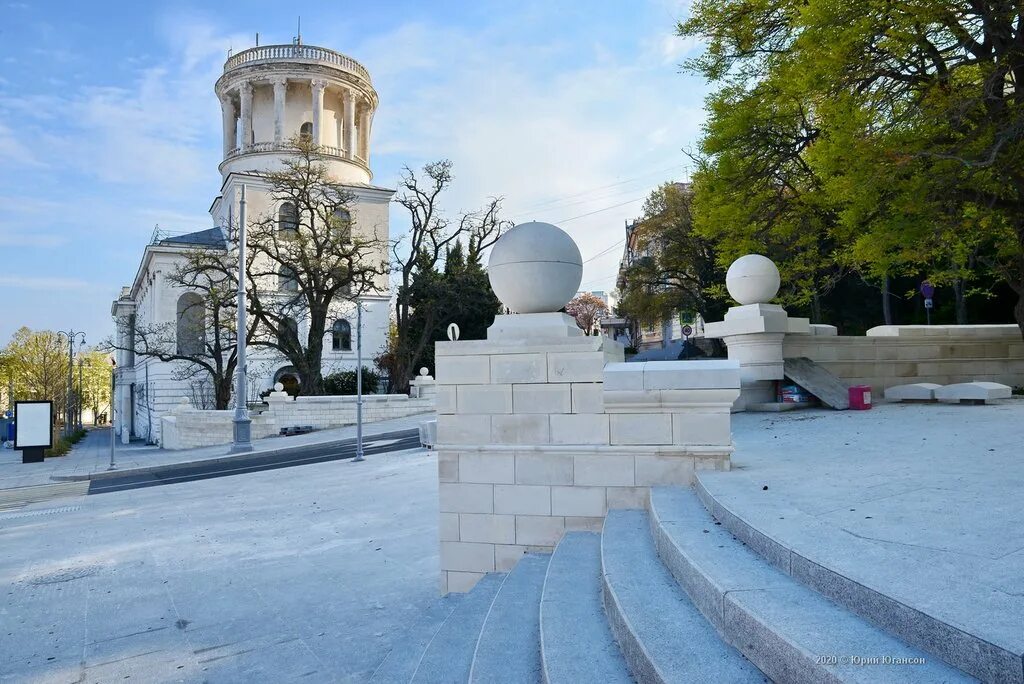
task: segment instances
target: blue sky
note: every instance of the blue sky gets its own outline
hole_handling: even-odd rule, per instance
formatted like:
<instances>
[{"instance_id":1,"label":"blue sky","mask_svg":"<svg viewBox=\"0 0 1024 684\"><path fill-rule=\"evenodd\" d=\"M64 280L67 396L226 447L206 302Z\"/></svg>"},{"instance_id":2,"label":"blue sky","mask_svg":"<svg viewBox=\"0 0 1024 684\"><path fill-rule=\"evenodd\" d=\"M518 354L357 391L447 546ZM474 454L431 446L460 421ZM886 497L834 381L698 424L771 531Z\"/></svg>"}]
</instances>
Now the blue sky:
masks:
<instances>
[{"instance_id":1,"label":"blue sky","mask_svg":"<svg viewBox=\"0 0 1024 684\"><path fill-rule=\"evenodd\" d=\"M17 328L84 329L94 344L110 333L109 305L121 286L130 283L155 225L172 230L196 230L212 226L207 210L220 185L220 112L212 88L229 50L250 47L259 31L261 44L290 42L301 13L303 41L347 53L368 67L380 97L371 149L375 183L393 187L401 168L444 157L454 160L456 182L444 205L452 213L479 206L490 196L504 196L505 216L517 220L544 220L559 224L577 240L586 261L583 289L612 289L619 255L624 222L638 213L646 193L661 182L686 178L687 160L681 149L692 147L700 131L705 84L679 72L678 63L700 47L673 36L675 22L686 15L688 3L669 0L602 2L248 2L242 3L0 2L0 289L3 293L0 344ZM408 225L400 207L392 206L391 237L399 236Z\"/></svg>"}]
</instances>

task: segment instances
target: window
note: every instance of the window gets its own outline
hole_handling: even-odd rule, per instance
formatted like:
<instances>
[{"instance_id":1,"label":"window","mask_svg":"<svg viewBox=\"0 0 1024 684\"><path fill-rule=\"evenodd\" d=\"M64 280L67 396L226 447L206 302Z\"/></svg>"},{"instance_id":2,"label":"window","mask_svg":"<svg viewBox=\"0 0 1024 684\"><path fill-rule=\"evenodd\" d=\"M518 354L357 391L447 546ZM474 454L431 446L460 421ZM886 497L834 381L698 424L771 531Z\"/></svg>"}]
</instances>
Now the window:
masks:
<instances>
[{"instance_id":1,"label":"window","mask_svg":"<svg viewBox=\"0 0 1024 684\"><path fill-rule=\"evenodd\" d=\"M346 244L351 242L351 216L349 211L344 208L338 208L333 212L332 229L335 230L341 242Z\"/></svg>"},{"instance_id":2,"label":"window","mask_svg":"<svg viewBox=\"0 0 1024 684\"><path fill-rule=\"evenodd\" d=\"M278 333L278 344L283 347L293 344L298 344L298 325L295 319L289 317L282 319Z\"/></svg>"},{"instance_id":3,"label":"window","mask_svg":"<svg viewBox=\"0 0 1024 684\"><path fill-rule=\"evenodd\" d=\"M279 234L283 237L292 238L297 236L299 223L298 213L295 205L290 202L285 202L280 206L278 214L278 228Z\"/></svg>"},{"instance_id":4,"label":"window","mask_svg":"<svg viewBox=\"0 0 1024 684\"><path fill-rule=\"evenodd\" d=\"M300 128L300 139L303 141L308 142L312 140L313 127L311 122L304 122Z\"/></svg>"},{"instance_id":5,"label":"window","mask_svg":"<svg viewBox=\"0 0 1024 684\"><path fill-rule=\"evenodd\" d=\"M337 319L332 326L332 349L335 351L351 351L352 347L351 326L347 320L343 319Z\"/></svg>"},{"instance_id":6,"label":"window","mask_svg":"<svg viewBox=\"0 0 1024 684\"><path fill-rule=\"evenodd\" d=\"M299 288L299 284L294 270L287 266L282 266L279 272L279 290L287 292L297 292Z\"/></svg>"},{"instance_id":7,"label":"window","mask_svg":"<svg viewBox=\"0 0 1024 684\"><path fill-rule=\"evenodd\" d=\"M205 308L203 300L198 294L189 292L180 296L177 303L177 330L176 341L178 354L186 356L197 356L203 354L205 343Z\"/></svg>"}]
</instances>

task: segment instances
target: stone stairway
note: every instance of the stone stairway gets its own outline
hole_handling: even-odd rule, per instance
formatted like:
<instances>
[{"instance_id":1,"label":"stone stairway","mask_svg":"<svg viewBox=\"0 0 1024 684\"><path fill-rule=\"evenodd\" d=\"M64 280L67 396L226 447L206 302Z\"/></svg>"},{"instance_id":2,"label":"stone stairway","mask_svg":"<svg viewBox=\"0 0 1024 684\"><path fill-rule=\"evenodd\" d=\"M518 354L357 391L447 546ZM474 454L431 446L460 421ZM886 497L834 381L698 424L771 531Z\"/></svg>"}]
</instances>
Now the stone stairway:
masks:
<instances>
[{"instance_id":1,"label":"stone stairway","mask_svg":"<svg viewBox=\"0 0 1024 684\"><path fill-rule=\"evenodd\" d=\"M527 555L507 574L488 574L468 594L445 608L442 620L404 642L375 674L373 682L613 683L618 682L954 682L975 680L931 654L915 648L777 568L713 517L692 489L653 488L648 509L609 511L602 533L569 532L550 555ZM856 659L889 658L883 663Z\"/></svg>"}]
</instances>

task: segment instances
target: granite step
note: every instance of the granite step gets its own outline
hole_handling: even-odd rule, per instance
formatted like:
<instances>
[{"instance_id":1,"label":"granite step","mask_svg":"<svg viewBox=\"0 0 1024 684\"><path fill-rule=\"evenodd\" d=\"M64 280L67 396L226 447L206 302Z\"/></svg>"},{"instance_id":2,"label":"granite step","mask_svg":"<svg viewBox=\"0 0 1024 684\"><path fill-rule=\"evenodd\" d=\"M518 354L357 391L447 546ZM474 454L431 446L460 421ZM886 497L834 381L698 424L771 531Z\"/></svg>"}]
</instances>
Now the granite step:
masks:
<instances>
[{"instance_id":1,"label":"granite step","mask_svg":"<svg viewBox=\"0 0 1024 684\"><path fill-rule=\"evenodd\" d=\"M463 684L468 681L477 640L491 605L505 578L505 573L488 573L463 598L437 631L424 650L409 681L427 684Z\"/></svg>"},{"instance_id":2,"label":"granite step","mask_svg":"<svg viewBox=\"0 0 1024 684\"><path fill-rule=\"evenodd\" d=\"M690 601L658 556L650 530L650 523L646 511L609 511L603 529L601 550L604 603L607 619L630 671L637 681L646 683L681 682L767 682L767 678L735 649L721 640L715 629Z\"/></svg>"},{"instance_id":3,"label":"granite step","mask_svg":"<svg viewBox=\"0 0 1024 684\"><path fill-rule=\"evenodd\" d=\"M715 626L721 635L774 681L799 683L966 682L975 680L938 659L905 643L805 586L766 562L715 521L692 490L673 487L651 489L650 510L652 530L661 559L701 612Z\"/></svg>"},{"instance_id":4,"label":"granite step","mask_svg":"<svg viewBox=\"0 0 1024 684\"><path fill-rule=\"evenodd\" d=\"M582 682L609 684L627 684L633 681L603 612L601 594L601 536L591 532L568 532L555 549L547 570L540 607L540 639L544 681L548 684L575 684Z\"/></svg>"},{"instance_id":5,"label":"granite step","mask_svg":"<svg viewBox=\"0 0 1024 684\"><path fill-rule=\"evenodd\" d=\"M395 642L392 648L374 671L369 681L375 684L409 684L424 652L437 632L465 596L461 594L453 593L439 599L428 606L411 627L405 630Z\"/></svg>"},{"instance_id":6,"label":"granite step","mask_svg":"<svg viewBox=\"0 0 1024 684\"><path fill-rule=\"evenodd\" d=\"M529 554L524 556L508 574L494 598L480 632L477 642L469 678L471 684L535 684L541 681L539 618L540 605L544 582L550 559L549 555Z\"/></svg>"}]
</instances>

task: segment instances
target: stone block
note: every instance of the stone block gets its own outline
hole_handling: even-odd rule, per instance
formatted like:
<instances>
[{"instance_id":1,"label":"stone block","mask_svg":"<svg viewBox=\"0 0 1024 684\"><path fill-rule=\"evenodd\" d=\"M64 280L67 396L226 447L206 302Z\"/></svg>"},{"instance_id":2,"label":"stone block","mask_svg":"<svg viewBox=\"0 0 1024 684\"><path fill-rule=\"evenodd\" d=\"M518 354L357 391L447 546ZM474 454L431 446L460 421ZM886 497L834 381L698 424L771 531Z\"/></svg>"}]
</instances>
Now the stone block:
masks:
<instances>
[{"instance_id":1,"label":"stone block","mask_svg":"<svg viewBox=\"0 0 1024 684\"><path fill-rule=\"evenodd\" d=\"M516 452L515 457L515 478L516 484L536 485L568 485L573 483L573 456L568 454L539 453L535 452Z\"/></svg>"},{"instance_id":2,"label":"stone block","mask_svg":"<svg viewBox=\"0 0 1024 684\"><path fill-rule=\"evenodd\" d=\"M624 363L610 363L604 367L602 376L603 382L603 388L605 392L614 391L644 391L643 376L643 363Z\"/></svg>"},{"instance_id":3,"label":"stone block","mask_svg":"<svg viewBox=\"0 0 1024 684\"><path fill-rule=\"evenodd\" d=\"M610 415L610 444L615 445L666 445L672 443L672 419L671 414L646 413Z\"/></svg>"},{"instance_id":4,"label":"stone block","mask_svg":"<svg viewBox=\"0 0 1024 684\"><path fill-rule=\"evenodd\" d=\"M603 383L572 383L571 388L571 413L584 414L603 413L604 409L603 398Z\"/></svg>"},{"instance_id":5,"label":"stone block","mask_svg":"<svg viewBox=\"0 0 1024 684\"><path fill-rule=\"evenodd\" d=\"M606 495L607 507L609 510L616 509L646 509L648 505L649 491L648 487L606 487Z\"/></svg>"},{"instance_id":6,"label":"stone block","mask_svg":"<svg viewBox=\"0 0 1024 684\"><path fill-rule=\"evenodd\" d=\"M459 455L457 452L443 451L437 451L437 457L439 482L459 482Z\"/></svg>"},{"instance_id":7,"label":"stone block","mask_svg":"<svg viewBox=\"0 0 1024 684\"><path fill-rule=\"evenodd\" d=\"M609 416L604 414L552 414L550 418L550 443L555 444L576 444L609 445Z\"/></svg>"},{"instance_id":8,"label":"stone block","mask_svg":"<svg viewBox=\"0 0 1024 684\"><path fill-rule=\"evenodd\" d=\"M474 355L472 356L452 356L438 357L435 361L438 385L487 384L491 382L489 357L485 355Z\"/></svg>"},{"instance_id":9,"label":"stone block","mask_svg":"<svg viewBox=\"0 0 1024 684\"><path fill-rule=\"evenodd\" d=\"M574 456L574 485L581 486L626 486L631 487L635 485L634 458L632 454L579 454Z\"/></svg>"},{"instance_id":10,"label":"stone block","mask_svg":"<svg viewBox=\"0 0 1024 684\"><path fill-rule=\"evenodd\" d=\"M445 571L479 572L484 573L494 571L494 557L493 544L487 543L478 543L442 541L440 545L440 567Z\"/></svg>"},{"instance_id":11,"label":"stone block","mask_svg":"<svg viewBox=\"0 0 1024 684\"><path fill-rule=\"evenodd\" d=\"M439 508L441 512L464 513L494 513L494 502L493 485L487 484L451 483L439 483Z\"/></svg>"},{"instance_id":12,"label":"stone block","mask_svg":"<svg viewBox=\"0 0 1024 684\"><path fill-rule=\"evenodd\" d=\"M517 514L547 516L551 514L551 502L550 487L541 485L494 485L494 514Z\"/></svg>"},{"instance_id":13,"label":"stone block","mask_svg":"<svg viewBox=\"0 0 1024 684\"><path fill-rule=\"evenodd\" d=\"M489 385L461 385L457 387L457 412L461 414L507 414L512 413L512 386L507 384L491 384Z\"/></svg>"},{"instance_id":14,"label":"stone block","mask_svg":"<svg viewBox=\"0 0 1024 684\"><path fill-rule=\"evenodd\" d=\"M912 384L896 385L885 389L884 394L885 400L890 402L911 401L931 401L935 400L935 391L939 389L941 385L934 383L910 383Z\"/></svg>"},{"instance_id":15,"label":"stone block","mask_svg":"<svg viewBox=\"0 0 1024 684\"><path fill-rule=\"evenodd\" d=\"M459 455L458 471L459 481L465 483L515 484L515 458L513 453L501 452L466 452Z\"/></svg>"},{"instance_id":16,"label":"stone block","mask_svg":"<svg viewBox=\"0 0 1024 684\"><path fill-rule=\"evenodd\" d=\"M731 360L716 359L699 361L654 361L644 362L644 389L666 390L740 388L740 370L738 362Z\"/></svg>"},{"instance_id":17,"label":"stone block","mask_svg":"<svg viewBox=\"0 0 1024 684\"><path fill-rule=\"evenodd\" d=\"M437 439L439 444L445 445L452 444L488 444L491 440L491 415L480 415L460 414L458 415L438 415Z\"/></svg>"},{"instance_id":18,"label":"stone block","mask_svg":"<svg viewBox=\"0 0 1024 684\"><path fill-rule=\"evenodd\" d=\"M530 353L528 354L498 354L490 356L490 376L495 383L547 383L547 375L546 355L542 353Z\"/></svg>"},{"instance_id":19,"label":"stone block","mask_svg":"<svg viewBox=\"0 0 1024 684\"><path fill-rule=\"evenodd\" d=\"M548 415L496 415L492 417L489 441L493 444L547 444L550 440L550 424Z\"/></svg>"},{"instance_id":20,"label":"stone block","mask_svg":"<svg viewBox=\"0 0 1024 684\"><path fill-rule=\"evenodd\" d=\"M983 382L969 382L946 385L935 390L935 399L946 402L983 402L1000 399L1007 399L1011 397L1012 392L1010 387L999 383L981 381Z\"/></svg>"},{"instance_id":21,"label":"stone block","mask_svg":"<svg viewBox=\"0 0 1024 684\"><path fill-rule=\"evenodd\" d=\"M601 533L603 527L604 517L574 517L566 516L564 519L565 532L574 531L584 531Z\"/></svg>"},{"instance_id":22,"label":"stone block","mask_svg":"<svg viewBox=\"0 0 1024 684\"><path fill-rule=\"evenodd\" d=\"M607 509L605 488L600 486L553 486L551 490L551 514L558 516L595 517L604 516Z\"/></svg>"},{"instance_id":23,"label":"stone block","mask_svg":"<svg viewBox=\"0 0 1024 684\"><path fill-rule=\"evenodd\" d=\"M459 515L459 540L465 542L475 542L497 544L515 544L515 515L470 514L464 513Z\"/></svg>"},{"instance_id":24,"label":"stone block","mask_svg":"<svg viewBox=\"0 0 1024 684\"><path fill-rule=\"evenodd\" d=\"M447 513L443 512L439 514L439 539L442 541L459 541L459 514L455 513Z\"/></svg>"},{"instance_id":25,"label":"stone block","mask_svg":"<svg viewBox=\"0 0 1024 684\"><path fill-rule=\"evenodd\" d=\"M635 469L636 484L642 486L673 485L683 485L687 486L692 483L694 472L694 458L687 456L671 456L651 454L636 454L635 459Z\"/></svg>"},{"instance_id":26,"label":"stone block","mask_svg":"<svg viewBox=\"0 0 1024 684\"><path fill-rule=\"evenodd\" d=\"M546 384L517 384L512 387L512 411L516 414L568 414L572 409L572 396L570 383L548 383Z\"/></svg>"},{"instance_id":27,"label":"stone block","mask_svg":"<svg viewBox=\"0 0 1024 684\"><path fill-rule=\"evenodd\" d=\"M720 411L688 411L672 414L673 444L680 445L728 445L732 444L731 433L731 415L728 409Z\"/></svg>"},{"instance_id":28,"label":"stone block","mask_svg":"<svg viewBox=\"0 0 1024 684\"><path fill-rule=\"evenodd\" d=\"M516 543L523 545L550 546L556 545L564 534L565 529L563 517L555 516L544 516L516 515Z\"/></svg>"},{"instance_id":29,"label":"stone block","mask_svg":"<svg viewBox=\"0 0 1024 684\"><path fill-rule=\"evenodd\" d=\"M547 374L549 382L597 382L602 380L605 361L603 352L549 352L547 356Z\"/></svg>"},{"instance_id":30,"label":"stone block","mask_svg":"<svg viewBox=\"0 0 1024 684\"><path fill-rule=\"evenodd\" d=\"M496 572L505 572L511 570L528 550L527 545L504 544L494 546L495 568Z\"/></svg>"},{"instance_id":31,"label":"stone block","mask_svg":"<svg viewBox=\"0 0 1024 684\"><path fill-rule=\"evenodd\" d=\"M447 592L456 593L465 593L471 590L484 575L484 573L462 572L453 572L446 572L447 578Z\"/></svg>"}]
</instances>

